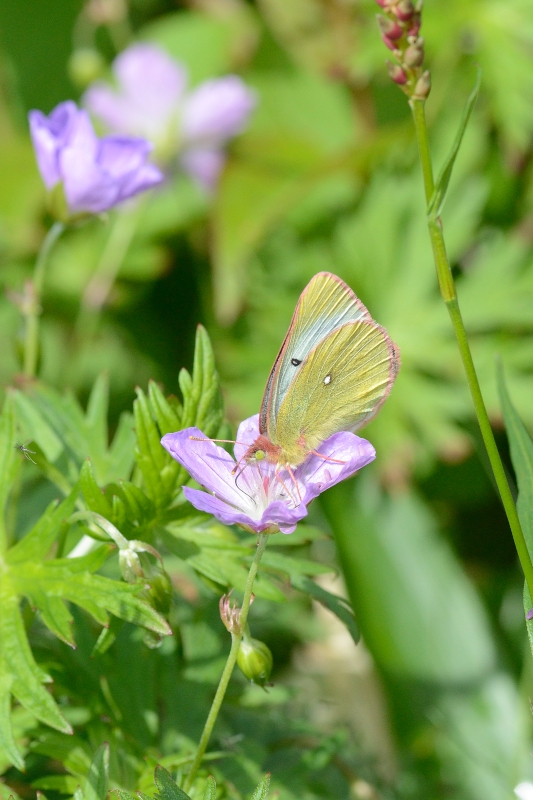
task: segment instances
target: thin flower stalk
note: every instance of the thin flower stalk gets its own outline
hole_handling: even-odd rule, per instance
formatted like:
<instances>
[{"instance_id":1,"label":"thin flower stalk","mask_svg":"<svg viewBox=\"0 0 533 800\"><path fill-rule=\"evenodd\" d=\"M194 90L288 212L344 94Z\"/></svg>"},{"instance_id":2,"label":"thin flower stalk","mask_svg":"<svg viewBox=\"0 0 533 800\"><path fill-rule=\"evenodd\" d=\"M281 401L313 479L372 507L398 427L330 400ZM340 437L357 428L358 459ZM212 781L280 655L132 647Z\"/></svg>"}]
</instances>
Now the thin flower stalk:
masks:
<instances>
[{"instance_id":1,"label":"thin flower stalk","mask_svg":"<svg viewBox=\"0 0 533 800\"><path fill-rule=\"evenodd\" d=\"M390 77L408 97L415 128L422 171L427 210L428 226L440 292L448 310L466 375L481 433L530 594L533 599L533 566L521 526L516 507L491 427L472 356L458 301L453 275L446 251L441 218L432 206L434 197L435 187L425 112L425 102L431 89L431 77L429 71L424 69L424 40L419 36L422 6L421 0L415 4L409 0L376 0L383 13L378 16L378 24L383 42L393 54L396 63L388 63Z\"/></svg>"},{"instance_id":2,"label":"thin flower stalk","mask_svg":"<svg viewBox=\"0 0 533 800\"><path fill-rule=\"evenodd\" d=\"M208 716L199 742L195 757L185 781L184 788L186 792L191 788L206 750L215 724L226 693L227 687L235 666L248 615L249 608L251 603L253 586L260 562L269 538L269 534L259 534L256 551L247 578L240 614L240 625L235 627L231 634L232 638L231 648Z\"/></svg>"},{"instance_id":3,"label":"thin flower stalk","mask_svg":"<svg viewBox=\"0 0 533 800\"><path fill-rule=\"evenodd\" d=\"M53 224L46 235L41 246L35 265L31 287L31 297L25 310L26 324L24 347L24 359L23 370L25 375L30 378L35 376L38 360L39 338L39 322L41 311L41 299L47 262L52 248L64 230L64 224L58 221Z\"/></svg>"}]
</instances>

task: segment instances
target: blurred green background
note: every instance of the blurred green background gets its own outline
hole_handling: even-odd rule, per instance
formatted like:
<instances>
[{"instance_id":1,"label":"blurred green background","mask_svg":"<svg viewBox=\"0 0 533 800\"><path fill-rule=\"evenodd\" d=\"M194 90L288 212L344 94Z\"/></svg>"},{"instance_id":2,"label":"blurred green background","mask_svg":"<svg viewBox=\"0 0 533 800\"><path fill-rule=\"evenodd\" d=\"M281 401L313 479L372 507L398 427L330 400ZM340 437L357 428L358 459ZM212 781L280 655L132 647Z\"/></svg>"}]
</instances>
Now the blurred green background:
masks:
<instances>
[{"instance_id":1,"label":"blurred green background","mask_svg":"<svg viewBox=\"0 0 533 800\"><path fill-rule=\"evenodd\" d=\"M54 251L45 288L40 378L60 389L71 386L83 402L101 370L110 374L112 420L132 404L135 388L153 378L175 393L179 368L191 365L196 323L205 323L214 344L229 420L234 423L258 410L266 377L287 328L298 295L314 272L328 269L345 279L400 346L403 366L390 400L364 434L377 448L376 466L350 483L332 489L311 514L336 540L339 565L364 636L358 651L328 617L319 620L321 635L310 644L293 614L284 634L270 624L280 686L298 686L307 699L300 713L328 735L343 729L384 797L495 800L512 797L512 787L532 773L530 696L533 692L533 674L521 607L522 581L508 528L488 474L447 314L438 295L425 223L422 189L407 101L388 79L372 0L191 0L190 4L159 0L108 0L118 11L110 23L95 25L81 0L0 0L0 379L4 387L16 379L21 320L9 297L30 275L36 251L50 222L28 135L25 113L33 107L48 112L61 100L80 97L83 89L72 70L72 56L80 47L95 47L107 63L135 37L156 42L187 65L192 83L236 71L256 90L259 102L246 131L234 141L218 189L209 197L179 174L150 197L106 307L79 333L79 302L108 238L114 216L69 231ZM427 105L435 163L441 163L451 143L478 63L483 69L482 92L457 163L443 220L465 322L501 450L511 471L495 386L495 355L502 357L511 395L525 422L533 429L533 169L533 4L528 0L426 0L422 28L434 86ZM317 784L311 797L346 796Z\"/></svg>"}]
</instances>

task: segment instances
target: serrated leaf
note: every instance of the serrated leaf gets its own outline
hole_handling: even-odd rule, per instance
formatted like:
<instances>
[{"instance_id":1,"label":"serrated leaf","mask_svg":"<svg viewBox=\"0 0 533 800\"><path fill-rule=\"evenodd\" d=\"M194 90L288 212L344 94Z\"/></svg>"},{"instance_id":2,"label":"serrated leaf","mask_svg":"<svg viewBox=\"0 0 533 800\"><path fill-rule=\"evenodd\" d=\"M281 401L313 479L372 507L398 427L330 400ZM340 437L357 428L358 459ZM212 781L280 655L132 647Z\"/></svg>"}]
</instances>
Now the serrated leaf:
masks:
<instances>
[{"instance_id":1,"label":"serrated leaf","mask_svg":"<svg viewBox=\"0 0 533 800\"><path fill-rule=\"evenodd\" d=\"M428 205L428 214L434 217L438 217L441 213L444 204L449 183L455 162L473 109L479 93L481 84L481 70L478 66L475 85L467 101L455 140L451 150L445 161L440 173L436 181L434 191Z\"/></svg>"},{"instance_id":2,"label":"serrated leaf","mask_svg":"<svg viewBox=\"0 0 533 800\"><path fill-rule=\"evenodd\" d=\"M321 587L304 575L294 574L291 577L291 585L295 588L307 594L313 599L319 602L325 607L329 609L346 627L355 643L359 643L360 633L355 618L353 610L348 600L344 598L331 593Z\"/></svg>"},{"instance_id":3,"label":"serrated leaf","mask_svg":"<svg viewBox=\"0 0 533 800\"><path fill-rule=\"evenodd\" d=\"M96 752L92 762L83 788L84 800L105 800L108 788L109 762L109 744L103 743Z\"/></svg>"},{"instance_id":4,"label":"serrated leaf","mask_svg":"<svg viewBox=\"0 0 533 800\"><path fill-rule=\"evenodd\" d=\"M0 640L1 654L6 670L12 677L11 691L21 704L34 714L42 722L66 733L72 733L71 727L61 714L52 697L43 687L42 683L50 679L36 664L29 646L19 608L19 602L16 594L7 594L6 587L3 586L0 601L2 612L0 616ZM7 582L4 577L3 584Z\"/></svg>"},{"instance_id":5,"label":"serrated leaf","mask_svg":"<svg viewBox=\"0 0 533 800\"><path fill-rule=\"evenodd\" d=\"M208 776L205 789L203 800L216 800L216 782L213 776Z\"/></svg>"},{"instance_id":6,"label":"serrated leaf","mask_svg":"<svg viewBox=\"0 0 533 800\"><path fill-rule=\"evenodd\" d=\"M250 800L267 800L270 784L270 773L267 773L264 777L260 782L253 794Z\"/></svg>"},{"instance_id":7,"label":"serrated leaf","mask_svg":"<svg viewBox=\"0 0 533 800\"><path fill-rule=\"evenodd\" d=\"M154 777L159 793L156 797L160 800L190 800L189 795L182 790L176 783L168 771L160 765L157 765L155 769Z\"/></svg>"}]
</instances>

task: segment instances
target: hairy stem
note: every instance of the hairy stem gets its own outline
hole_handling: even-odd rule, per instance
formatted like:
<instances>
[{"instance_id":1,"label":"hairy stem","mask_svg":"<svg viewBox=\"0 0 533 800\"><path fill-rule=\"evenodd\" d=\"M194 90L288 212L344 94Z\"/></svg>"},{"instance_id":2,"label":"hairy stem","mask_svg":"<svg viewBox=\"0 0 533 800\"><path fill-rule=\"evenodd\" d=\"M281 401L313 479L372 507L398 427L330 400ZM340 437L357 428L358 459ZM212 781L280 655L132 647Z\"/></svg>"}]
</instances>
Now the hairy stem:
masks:
<instances>
[{"instance_id":1,"label":"hairy stem","mask_svg":"<svg viewBox=\"0 0 533 800\"><path fill-rule=\"evenodd\" d=\"M195 757L185 781L184 790L188 791L193 783L202 760L225 695L237 658L239 648L242 638L242 634L232 633L232 645L208 716L200 739ZM257 573L260 561L267 544L269 535L260 533L255 554L248 575L241 608L240 619L241 630L245 630L251 600L254 581Z\"/></svg>"},{"instance_id":2,"label":"hairy stem","mask_svg":"<svg viewBox=\"0 0 533 800\"><path fill-rule=\"evenodd\" d=\"M455 285L444 242L441 220L428 212L428 224L440 291L448 310L461 356L480 429L487 453L505 512L511 529L515 545L530 593L533 599L533 566L524 536L514 501L494 437L481 391L458 302ZM424 100L410 100L416 132L424 182L426 200L428 207L434 190L434 183L424 106Z\"/></svg>"},{"instance_id":3,"label":"hairy stem","mask_svg":"<svg viewBox=\"0 0 533 800\"><path fill-rule=\"evenodd\" d=\"M35 263L34 271L31 285L32 297L25 312L26 320L26 326L24 348L24 362L23 369L25 376L34 377L36 372L39 347L39 319L41 312L41 298L46 266L51 249L63 231L65 226L60 222L55 222L46 235L43 241Z\"/></svg>"}]
</instances>

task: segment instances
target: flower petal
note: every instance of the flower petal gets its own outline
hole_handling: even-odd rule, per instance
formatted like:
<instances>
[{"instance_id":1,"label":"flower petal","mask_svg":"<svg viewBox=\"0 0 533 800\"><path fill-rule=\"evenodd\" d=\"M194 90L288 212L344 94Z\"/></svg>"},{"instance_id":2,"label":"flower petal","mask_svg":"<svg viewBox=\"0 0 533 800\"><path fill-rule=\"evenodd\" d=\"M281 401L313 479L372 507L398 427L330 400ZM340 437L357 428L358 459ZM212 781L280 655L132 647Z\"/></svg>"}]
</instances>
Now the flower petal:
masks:
<instances>
[{"instance_id":1,"label":"flower petal","mask_svg":"<svg viewBox=\"0 0 533 800\"><path fill-rule=\"evenodd\" d=\"M198 428L192 427L179 432L166 434L162 439L161 443L173 457L186 469L196 482L203 486L209 491L215 494L217 498L235 509L252 513L254 508L253 501L239 489L232 471L235 466L235 461L225 450L206 438ZM199 441L190 437L198 437Z\"/></svg>"},{"instance_id":2,"label":"flower petal","mask_svg":"<svg viewBox=\"0 0 533 800\"><path fill-rule=\"evenodd\" d=\"M324 458L317 455L311 455L295 472L296 477L305 487L304 502L307 504L321 493L331 486L350 477L360 469L375 459L375 449L368 441L349 432L339 432L330 437L317 450ZM329 462L326 458L335 460Z\"/></svg>"},{"instance_id":3,"label":"flower petal","mask_svg":"<svg viewBox=\"0 0 533 800\"><path fill-rule=\"evenodd\" d=\"M201 185L209 191L214 189L225 162L225 155L221 150L213 148L191 148L184 151L179 158L183 169Z\"/></svg>"},{"instance_id":4,"label":"flower petal","mask_svg":"<svg viewBox=\"0 0 533 800\"><path fill-rule=\"evenodd\" d=\"M221 144L242 131L256 102L255 94L238 76L230 75L220 78L206 81L190 94L184 105L183 114L183 137L188 142L201 142Z\"/></svg>"},{"instance_id":5,"label":"flower petal","mask_svg":"<svg viewBox=\"0 0 533 800\"><path fill-rule=\"evenodd\" d=\"M40 173L47 189L53 188L61 179L58 154L61 148L66 144L79 111L75 103L70 100L60 104L52 111L48 117L38 110L33 110L28 113L30 132Z\"/></svg>"},{"instance_id":6,"label":"flower petal","mask_svg":"<svg viewBox=\"0 0 533 800\"><path fill-rule=\"evenodd\" d=\"M84 95L83 102L90 112L102 120L108 129L114 133L142 135L155 142L166 134L168 126L176 114L179 102L185 88L187 77L185 70L159 47L146 43L138 43L129 47L114 60L113 68L119 87L119 91L115 91L105 83L99 82L90 87Z\"/></svg>"},{"instance_id":7,"label":"flower petal","mask_svg":"<svg viewBox=\"0 0 533 800\"><path fill-rule=\"evenodd\" d=\"M211 514L222 523L229 525L236 524L245 526L259 533L275 526L285 533L293 532L298 521L307 515L307 509L303 504L294 509L289 508L284 501L276 501L267 507L260 519L255 519L247 514L232 507L222 500L207 493L190 487L184 487L183 491L187 499L197 509Z\"/></svg>"},{"instance_id":8,"label":"flower petal","mask_svg":"<svg viewBox=\"0 0 533 800\"><path fill-rule=\"evenodd\" d=\"M237 460L241 459L249 446L253 444L256 439L259 435L259 414L255 414L240 423L237 433L237 442L234 448L234 453Z\"/></svg>"}]
</instances>

